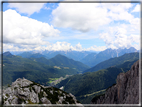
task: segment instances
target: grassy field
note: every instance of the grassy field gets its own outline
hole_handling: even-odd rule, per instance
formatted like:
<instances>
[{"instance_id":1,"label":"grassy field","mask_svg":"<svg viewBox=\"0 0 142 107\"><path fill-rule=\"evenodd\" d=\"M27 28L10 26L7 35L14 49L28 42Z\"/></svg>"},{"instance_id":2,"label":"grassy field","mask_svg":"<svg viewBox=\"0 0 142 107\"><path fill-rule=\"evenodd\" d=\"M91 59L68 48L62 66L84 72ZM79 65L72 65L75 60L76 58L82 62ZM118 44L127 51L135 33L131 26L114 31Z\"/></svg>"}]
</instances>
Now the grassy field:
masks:
<instances>
[{"instance_id":1,"label":"grassy field","mask_svg":"<svg viewBox=\"0 0 142 107\"><path fill-rule=\"evenodd\" d=\"M60 78L49 78L49 82L47 83L51 83L56 80Z\"/></svg>"}]
</instances>

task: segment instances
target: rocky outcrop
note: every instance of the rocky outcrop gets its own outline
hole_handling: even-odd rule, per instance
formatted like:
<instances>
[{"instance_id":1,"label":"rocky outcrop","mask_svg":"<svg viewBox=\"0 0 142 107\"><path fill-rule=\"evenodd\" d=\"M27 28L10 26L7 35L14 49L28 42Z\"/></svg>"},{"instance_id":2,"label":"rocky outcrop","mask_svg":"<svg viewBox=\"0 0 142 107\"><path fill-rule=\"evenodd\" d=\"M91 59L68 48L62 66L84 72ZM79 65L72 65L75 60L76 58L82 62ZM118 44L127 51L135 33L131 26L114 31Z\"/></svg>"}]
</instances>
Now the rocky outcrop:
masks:
<instances>
[{"instance_id":1,"label":"rocky outcrop","mask_svg":"<svg viewBox=\"0 0 142 107\"><path fill-rule=\"evenodd\" d=\"M94 97L92 100L92 103L99 104L138 104L139 102L139 61L135 62L132 66L130 70L125 73L120 73L117 77L117 79L116 84L111 87L107 89L106 93L102 95Z\"/></svg>"},{"instance_id":2,"label":"rocky outcrop","mask_svg":"<svg viewBox=\"0 0 142 107\"><path fill-rule=\"evenodd\" d=\"M15 104L80 104L72 94L70 92L69 94L59 89L49 86L44 86L28 80L24 78L22 79L20 78L13 82L11 86L4 90L3 91L3 103L4 105Z\"/></svg>"}]
</instances>

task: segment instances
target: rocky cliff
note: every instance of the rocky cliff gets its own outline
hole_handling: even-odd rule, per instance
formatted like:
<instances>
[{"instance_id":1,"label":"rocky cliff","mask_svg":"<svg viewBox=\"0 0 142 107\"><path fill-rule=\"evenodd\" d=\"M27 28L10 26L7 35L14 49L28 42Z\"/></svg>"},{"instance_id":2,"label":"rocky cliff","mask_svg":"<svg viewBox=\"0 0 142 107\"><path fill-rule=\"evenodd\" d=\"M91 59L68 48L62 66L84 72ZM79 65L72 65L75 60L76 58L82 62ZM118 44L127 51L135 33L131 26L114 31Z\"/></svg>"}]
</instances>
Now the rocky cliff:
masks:
<instances>
[{"instance_id":1,"label":"rocky cliff","mask_svg":"<svg viewBox=\"0 0 142 107\"><path fill-rule=\"evenodd\" d=\"M97 104L138 104L139 102L139 61L138 61L136 62L132 65L132 66L130 70L125 73L120 73L117 77L117 79L116 84L107 89L106 93L102 95L94 97L92 100L92 103Z\"/></svg>"},{"instance_id":2,"label":"rocky cliff","mask_svg":"<svg viewBox=\"0 0 142 107\"><path fill-rule=\"evenodd\" d=\"M79 103L76 99L71 93L67 93L59 89L49 86L44 86L28 80L23 78L23 79L20 78L13 82L12 85L7 88L8 89L3 90L3 103L4 105L15 104L79 104Z\"/></svg>"}]
</instances>

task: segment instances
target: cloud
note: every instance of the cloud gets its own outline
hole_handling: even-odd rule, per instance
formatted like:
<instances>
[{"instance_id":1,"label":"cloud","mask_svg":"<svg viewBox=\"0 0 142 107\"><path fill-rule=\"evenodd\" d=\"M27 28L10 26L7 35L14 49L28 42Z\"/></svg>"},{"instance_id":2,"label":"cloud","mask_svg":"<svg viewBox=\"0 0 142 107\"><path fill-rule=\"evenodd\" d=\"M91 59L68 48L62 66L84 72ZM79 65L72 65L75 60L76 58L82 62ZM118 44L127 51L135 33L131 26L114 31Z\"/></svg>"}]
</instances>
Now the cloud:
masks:
<instances>
[{"instance_id":1,"label":"cloud","mask_svg":"<svg viewBox=\"0 0 142 107\"><path fill-rule=\"evenodd\" d=\"M90 47L84 50L87 51L103 51L108 48L105 46L97 46L95 45Z\"/></svg>"},{"instance_id":2,"label":"cloud","mask_svg":"<svg viewBox=\"0 0 142 107\"><path fill-rule=\"evenodd\" d=\"M51 44L45 47L46 50L55 51L67 51L71 50L76 51L82 51L83 49L82 50L82 45L79 43L74 46L74 47L70 44L72 43L64 42L56 42L55 44Z\"/></svg>"},{"instance_id":3,"label":"cloud","mask_svg":"<svg viewBox=\"0 0 142 107\"><path fill-rule=\"evenodd\" d=\"M132 8L132 4L130 3L102 3L99 5L103 8L105 8L109 10L108 12L119 13L125 11L127 11L131 6Z\"/></svg>"},{"instance_id":4,"label":"cloud","mask_svg":"<svg viewBox=\"0 0 142 107\"><path fill-rule=\"evenodd\" d=\"M102 3L101 5L102 7L107 9L108 10L108 14L107 12L109 18L113 21L119 21L123 20L127 22L128 22L134 18L133 15L128 12L128 11L133 5L130 3Z\"/></svg>"},{"instance_id":5,"label":"cloud","mask_svg":"<svg viewBox=\"0 0 142 107\"><path fill-rule=\"evenodd\" d=\"M46 45L21 45L7 44L4 43L3 47L4 51L34 51L32 50L38 51L42 51L46 50L53 51L65 51L70 50L74 50L76 49L72 46L71 45L70 43L64 42L57 42L54 44L49 43Z\"/></svg>"},{"instance_id":6,"label":"cloud","mask_svg":"<svg viewBox=\"0 0 142 107\"><path fill-rule=\"evenodd\" d=\"M139 44L140 36L139 37L140 25L140 18L136 18L130 13L127 11L132 7L131 3L105 3L100 4L96 3L60 3L56 9L52 11L53 19L52 23L56 27L70 28L74 30L77 30L78 33L74 35L69 37L68 38L77 39L89 39L94 38L94 39L98 37L95 32L98 30L97 33L101 31L104 32L99 35L102 40L106 43L106 46L97 46L95 45L88 48L82 48L82 45L79 43L74 46L73 47L70 43L64 42L57 42L54 44L49 44L51 43L44 41L50 39L54 39L53 37L59 36L60 31L56 29L51 25L47 23L43 23L39 21L23 16L22 16L15 11L10 9L4 12L4 39L4 43L7 48L4 49L6 49L29 50L78 50L76 51L86 50L91 51L89 50L100 51L107 49L105 48L110 48L117 49L115 48L125 47L127 48L131 46L134 46L138 48ZM60 38L55 38L55 40L55 41L61 39L63 39L62 40L67 38L63 34ZM47 8L43 4L43 7L41 5L40 8ZM41 9L37 10L32 12L39 12L40 10ZM24 12L29 15L30 15L34 13L28 13ZM113 26L109 23L113 23L115 24ZM91 30L94 33L87 32ZM119 24L114 23L116 20ZM8 43L10 43L15 43L12 45ZM108 26L112 26L113 27L108 27ZM32 10L36 10L36 8L34 9ZM21 12L19 11L21 13L22 13L22 9ZM120 23L123 22L123 24ZM16 45L19 44L21 45Z\"/></svg>"},{"instance_id":7,"label":"cloud","mask_svg":"<svg viewBox=\"0 0 142 107\"><path fill-rule=\"evenodd\" d=\"M131 41L139 44L140 42L140 35L136 35L132 34L129 36L129 38Z\"/></svg>"},{"instance_id":8,"label":"cloud","mask_svg":"<svg viewBox=\"0 0 142 107\"><path fill-rule=\"evenodd\" d=\"M130 22L134 18L132 14L128 13L128 11L133 5L130 3L61 3L57 8L52 11L53 19L53 25L57 27L70 28L74 30L78 30L82 32L87 32L91 30L92 29L94 30L101 29L102 26L110 24L110 22L123 20L127 22Z\"/></svg>"},{"instance_id":9,"label":"cloud","mask_svg":"<svg viewBox=\"0 0 142 107\"><path fill-rule=\"evenodd\" d=\"M28 45L43 45L48 43L43 39L50 37L57 37L60 32L59 30L55 29L54 28L51 24L51 27L48 23L44 23L24 16L22 16L19 14L14 10L9 9L3 13L3 37L4 43L10 43Z\"/></svg>"},{"instance_id":10,"label":"cloud","mask_svg":"<svg viewBox=\"0 0 142 107\"><path fill-rule=\"evenodd\" d=\"M135 45L140 43L140 35L136 35L132 34L128 35L127 28L128 30L129 26L125 26L121 25L118 27L119 26L113 27L109 27L107 32L103 33L100 34L100 39L102 39L105 43L108 49L109 48L115 49L120 48L128 48L133 46L133 47L137 48L138 47L134 47L137 46Z\"/></svg>"},{"instance_id":11,"label":"cloud","mask_svg":"<svg viewBox=\"0 0 142 107\"><path fill-rule=\"evenodd\" d=\"M82 50L82 45L79 43L74 47L78 50Z\"/></svg>"},{"instance_id":12,"label":"cloud","mask_svg":"<svg viewBox=\"0 0 142 107\"><path fill-rule=\"evenodd\" d=\"M44 9L48 10L52 9L49 7L44 7Z\"/></svg>"},{"instance_id":13,"label":"cloud","mask_svg":"<svg viewBox=\"0 0 142 107\"><path fill-rule=\"evenodd\" d=\"M9 44L3 43L3 48L4 52L7 51L31 51L35 50L36 52L36 50L40 51L44 51L46 46L42 45L24 45L20 44L22 45L17 44L13 44L7 43ZM51 44L49 43L48 43L47 46Z\"/></svg>"},{"instance_id":14,"label":"cloud","mask_svg":"<svg viewBox=\"0 0 142 107\"><path fill-rule=\"evenodd\" d=\"M141 49L141 45L139 44L134 44L135 49L140 50Z\"/></svg>"},{"instance_id":15,"label":"cloud","mask_svg":"<svg viewBox=\"0 0 142 107\"><path fill-rule=\"evenodd\" d=\"M133 12L140 12L140 5L139 4L135 6L134 10L131 11Z\"/></svg>"},{"instance_id":16,"label":"cloud","mask_svg":"<svg viewBox=\"0 0 142 107\"><path fill-rule=\"evenodd\" d=\"M140 24L140 18L134 18L130 20L130 26L129 26L131 30L132 31L138 33L140 33L140 27L141 29Z\"/></svg>"},{"instance_id":17,"label":"cloud","mask_svg":"<svg viewBox=\"0 0 142 107\"><path fill-rule=\"evenodd\" d=\"M106 49L106 46L97 46L95 45L88 48L82 48L82 45L79 43L74 46L71 45L71 43L65 42L57 42L53 44L49 43L46 45L25 45L9 44L5 44L4 42L3 47L4 52L9 51L39 51L41 52L45 50L52 51L102 51Z\"/></svg>"},{"instance_id":18,"label":"cloud","mask_svg":"<svg viewBox=\"0 0 142 107\"><path fill-rule=\"evenodd\" d=\"M9 3L8 7L13 8L15 8L17 12L18 11L20 13L24 13L30 15L36 12L38 13L40 10L41 9L43 8L45 3Z\"/></svg>"},{"instance_id":19,"label":"cloud","mask_svg":"<svg viewBox=\"0 0 142 107\"><path fill-rule=\"evenodd\" d=\"M84 32L86 32L92 29L96 30L97 28L101 26L109 23L110 21L110 20L107 16L107 9L106 9L99 7L99 4L95 3L61 3L56 9L52 11L53 19L53 25L57 27L62 27L67 28L69 27L73 29L74 30L78 30ZM100 13L102 14L97 14Z\"/></svg>"},{"instance_id":20,"label":"cloud","mask_svg":"<svg viewBox=\"0 0 142 107\"><path fill-rule=\"evenodd\" d=\"M32 49L32 47L27 45L21 45L7 44L3 43L3 50L4 52L9 51L31 51Z\"/></svg>"},{"instance_id":21,"label":"cloud","mask_svg":"<svg viewBox=\"0 0 142 107\"><path fill-rule=\"evenodd\" d=\"M64 42L57 42L54 44L46 47L48 48L45 49L50 50L58 51L61 50L65 50L65 51L70 49L74 49L73 48L70 43Z\"/></svg>"},{"instance_id":22,"label":"cloud","mask_svg":"<svg viewBox=\"0 0 142 107\"><path fill-rule=\"evenodd\" d=\"M32 50L37 51L42 51L46 50L53 51L63 51L72 50L76 50L75 47L73 47L70 43L66 42L57 42L53 44L49 43L45 45L21 45L7 44L4 43L4 49L3 47L4 51L34 51Z\"/></svg>"}]
</instances>

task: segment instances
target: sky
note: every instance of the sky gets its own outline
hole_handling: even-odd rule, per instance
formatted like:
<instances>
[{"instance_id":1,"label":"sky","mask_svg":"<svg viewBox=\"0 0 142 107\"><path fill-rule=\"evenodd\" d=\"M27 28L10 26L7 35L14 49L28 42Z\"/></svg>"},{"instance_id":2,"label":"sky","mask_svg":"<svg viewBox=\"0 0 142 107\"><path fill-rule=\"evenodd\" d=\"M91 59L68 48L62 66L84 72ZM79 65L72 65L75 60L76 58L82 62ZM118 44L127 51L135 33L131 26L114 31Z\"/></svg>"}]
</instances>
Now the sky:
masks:
<instances>
[{"instance_id":1,"label":"sky","mask_svg":"<svg viewBox=\"0 0 142 107\"><path fill-rule=\"evenodd\" d=\"M78 51L102 51L109 48L115 49L122 48L126 48L135 47L138 51L140 48L140 3L84 3L78 2L80 3L75 3L70 3L3 3L3 51L42 51L46 50L53 51L67 51L71 50Z\"/></svg>"}]
</instances>

